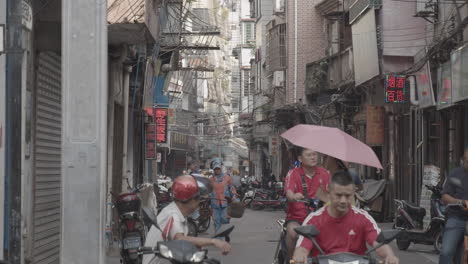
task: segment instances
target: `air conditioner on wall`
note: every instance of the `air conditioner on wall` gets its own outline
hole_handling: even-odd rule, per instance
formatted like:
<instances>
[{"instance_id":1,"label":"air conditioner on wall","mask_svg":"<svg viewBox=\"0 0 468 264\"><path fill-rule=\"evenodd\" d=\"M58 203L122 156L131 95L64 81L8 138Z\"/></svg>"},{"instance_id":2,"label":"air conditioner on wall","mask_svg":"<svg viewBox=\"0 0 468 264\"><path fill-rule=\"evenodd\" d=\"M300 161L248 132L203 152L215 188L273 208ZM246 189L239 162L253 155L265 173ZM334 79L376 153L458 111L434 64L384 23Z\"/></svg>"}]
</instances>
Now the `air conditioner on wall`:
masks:
<instances>
[{"instance_id":1,"label":"air conditioner on wall","mask_svg":"<svg viewBox=\"0 0 468 264\"><path fill-rule=\"evenodd\" d=\"M284 13L285 11L285 0L276 0L275 3L274 9L274 13Z\"/></svg>"},{"instance_id":2,"label":"air conditioner on wall","mask_svg":"<svg viewBox=\"0 0 468 264\"><path fill-rule=\"evenodd\" d=\"M284 86L284 71L275 71L273 75L273 80L272 85L275 87L280 87Z\"/></svg>"}]
</instances>

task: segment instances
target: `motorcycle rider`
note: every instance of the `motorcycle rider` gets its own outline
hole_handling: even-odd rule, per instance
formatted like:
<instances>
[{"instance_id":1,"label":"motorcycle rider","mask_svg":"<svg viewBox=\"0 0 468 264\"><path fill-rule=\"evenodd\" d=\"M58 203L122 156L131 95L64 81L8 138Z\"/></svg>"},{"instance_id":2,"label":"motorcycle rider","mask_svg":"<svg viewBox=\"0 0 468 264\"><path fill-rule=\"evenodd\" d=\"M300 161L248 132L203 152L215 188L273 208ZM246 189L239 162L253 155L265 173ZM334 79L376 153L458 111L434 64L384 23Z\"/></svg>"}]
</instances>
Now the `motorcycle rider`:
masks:
<instances>
[{"instance_id":1,"label":"motorcycle rider","mask_svg":"<svg viewBox=\"0 0 468 264\"><path fill-rule=\"evenodd\" d=\"M374 219L365 211L352 206L351 204L354 196L355 188L351 175L345 171L338 171L332 176L329 189L330 204L309 215L304 222L303 225L313 224L320 232L315 238L317 242L326 254L330 254L344 252L354 253L360 255L364 255L367 249L367 244L375 246L380 245L376 240L380 230ZM301 236L298 241L293 257L294 263L307 263L307 258L310 254L316 257L319 253L310 240ZM390 246L384 245L376 250L377 254L385 259L385 264L398 264L399 260L394 254Z\"/></svg>"},{"instance_id":2,"label":"motorcycle rider","mask_svg":"<svg viewBox=\"0 0 468 264\"><path fill-rule=\"evenodd\" d=\"M465 222L468 218L468 212L461 212L449 209L447 212L447 216L442 243L442 247L439 259L439 263L449 264L454 263L460 263L463 255L464 245ZM466 204L466 200L468 200L468 148L464 150L463 165L451 171L445 183L442 193L442 201L446 204L455 204L459 203ZM450 178L457 178L463 183L463 189L458 188L450 184Z\"/></svg>"},{"instance_id":3,"label":"motorcycle rider","mask_svg":"<svg viewBox=\"0 0 468 264\"><path fill-rule=\"evenodd\" d=\"M237 194L230 176L226 174L222 171L222 163L220 159L215 159L212 163L214 174L210 179L211 183L213 187L213 191L211 195L211 207L213 210L213 216L215 231L216 231L224 224L229 224L230 220L227 214L228 199L237 199Z\"/></svg>"},{"instance_id":4,"label":"motorcycle rider","mask_svg":"<svg viewBox=\"0 0 468 264\"><path fill-rule=\"evenodd\" d=\"M324 194L330 179L330 174L323 168L318 166L319 157L317 152L309 149L302 148L298 148L298 160L302 163L299 167L291 169L286 177L284 189L288 200L288 209L285 224L287 232L286 239L286 243L289 258L291 258L294 251L294 247L298 236L293 229L300 226L309 213L309 208L302 202L296 202L305 198L314 198L316 197L325 202L326 198Z\"/></svg>"},{"instance_id":5,"label":"motorcycle rider","mask_svg":"<svg viewBox=\"0 0 468 264\"><path fill-rule=\"evenodd\" d=\"M212 245L220 249L223 254L228 254L231 250L230 244L224 241L217 239L205 238L188 236L188 228L187 217L193 213L199 206L202 199L207 199L212 190L212 187L209 180L201 177L197 177L197 181L194 176L184 175L176 178L173 183L172 188L173 201L161 211L157 217L158 228L154 224L149 231L145 243L145 247L155 247L157 242L171 240L185 240L199 247ZM144 255L142 264L158 263L158 258L152 255Z\"/></svg>"}]
</instances>

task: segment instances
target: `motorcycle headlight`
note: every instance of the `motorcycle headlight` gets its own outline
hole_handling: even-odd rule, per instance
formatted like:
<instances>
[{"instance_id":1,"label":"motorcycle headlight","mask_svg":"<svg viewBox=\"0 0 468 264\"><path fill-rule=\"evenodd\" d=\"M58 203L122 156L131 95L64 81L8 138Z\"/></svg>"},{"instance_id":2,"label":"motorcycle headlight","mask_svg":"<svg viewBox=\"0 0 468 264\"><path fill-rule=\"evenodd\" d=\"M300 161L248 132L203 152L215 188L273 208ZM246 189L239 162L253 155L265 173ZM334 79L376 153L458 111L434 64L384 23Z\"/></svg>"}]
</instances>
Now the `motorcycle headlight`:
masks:
<instances>
[{"instance_id":1,"label":"motorcycle headlight","mask_svg":"<svg viewBox=\"0 0 468 264\"><path fill-rule=\"evenodd\" d=\"M196 263L202 262L205 258L206 254L206 251L199 251L195 253L194 253L190 260L191 262Z\"/></svg>"},{"instance_id":2,"label":"motorcycle headlight","mask_svg":"<svg viewBox=\"0 0 468 264\"><path fill-rule=\"evenodd\" d=\"M328 260L328 263L331 264L358 264L360 263L359 260L353 261L343 262L339 261L341 262L330 260Z\"/></svg>"},{"instance_id":3,"label":"motorcycle headlight","mask_svg":"<svg viewBox=\"0 0 468 264\"><path fill-rule=\"evenodd\" d=\"M159 244L159 252L161 255L163 257L167 259L172 259L173 257L172 251L166 246L162 244Z\"/></svg>"}]
</instances>

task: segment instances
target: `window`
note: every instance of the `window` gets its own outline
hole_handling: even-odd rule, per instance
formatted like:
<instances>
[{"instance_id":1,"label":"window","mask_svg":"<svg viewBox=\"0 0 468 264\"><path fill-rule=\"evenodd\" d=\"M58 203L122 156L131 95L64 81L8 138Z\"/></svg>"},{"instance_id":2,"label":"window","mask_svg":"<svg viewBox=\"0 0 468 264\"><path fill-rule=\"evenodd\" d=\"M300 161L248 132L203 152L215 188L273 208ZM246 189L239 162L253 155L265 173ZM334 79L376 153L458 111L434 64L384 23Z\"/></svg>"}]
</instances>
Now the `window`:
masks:
<instances>
[{"instance_id":1,"label":"window","mask_svg":"<svg viewBox=\"0 0 468 264\"><path fill-rule=\"evenodd\" d=\"M249 70L243 70L243 95L246 96L250 95L251 94L250 83L251 71Z\"/></svg>"},{"instance_id":2,"label":"window","mask_svg":"<svg viewBox=\"0 0 468 264\"><path fill-rule=\"evenodd\" d=\"M243 25L243 31L244 44L249 44L255 41L255 24L250 22L244 22Z\"/></svg>"}]
</instances>

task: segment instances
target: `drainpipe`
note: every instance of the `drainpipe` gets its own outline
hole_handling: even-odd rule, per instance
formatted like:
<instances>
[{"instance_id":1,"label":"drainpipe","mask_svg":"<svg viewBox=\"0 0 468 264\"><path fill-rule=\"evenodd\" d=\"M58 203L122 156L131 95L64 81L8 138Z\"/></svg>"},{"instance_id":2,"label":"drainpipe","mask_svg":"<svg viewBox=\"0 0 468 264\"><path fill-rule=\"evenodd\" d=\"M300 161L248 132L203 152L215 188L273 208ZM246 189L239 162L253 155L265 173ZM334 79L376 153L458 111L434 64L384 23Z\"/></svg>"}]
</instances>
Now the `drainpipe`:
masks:
<instances>
[{"instance_id":1,"label":"drainpipe","mask_svg":"<svg viewBox=\"0 0 468 264\"><path fill-rule=\"evenodd\" d=\"M298 17L297 19L298 11L297 5L298 1L296 0L294 0L294 24L295 30L294 29L295 34L294 41L295 41L294 54L295 65L294 68L294 103L298 102L297 101L297 75L298 55L298 36L297 32L298 28Z\"/></svg>"},{"instance_id":2,"label":"drainpipe","mask_svg":"<svg viewBox=\"0 0 468 264\"><path fill-rule=\"evenodd\" d=\"M420 101L416 100L416 87L415 76L413 75L410 76L408 76L408 78L410 85L410 101L412 105L418 105Z\"/></svg>"},{"instance_id":3,"label":"drainpipe","mask_svg":"<svg viewBox=\"0 0 468 264\"><path fill-rule=\"evenodd\" d=\"M123 144L122 167L122 192L132 187L131 184L133 179L129 176L127 171L128 147L128 134L129 126L128 128L129 114L129 93L130 77L131 67L126 66L128 67L124 67L123 76L123 96L124 116L123 139Z\"/></svg>"},{"instance_id":4,"label":"drainpipe","mask_svg":"<svg viewBox=\"0 0 468 264\"><path fill-rule=\"evenodd\" d=\"M5 258L13 264L19 264L21 261L21 246L22 242L21 235L21 203L22 173L22 137L17 135L22 135L22 107L23 73L23 69L22 65L24 53L23 44L23 31L21 23L22 19L22 1L6 0L6 11L2 10L6 15L6 43L5 48L6 52L5 57L5 75L6 79L5 84L5 145L5 167L0 169L5 169L5 192L1 194L5 196L4 207L5 216L4 233L4 246Z\"/></svg>"}]
</instances>

